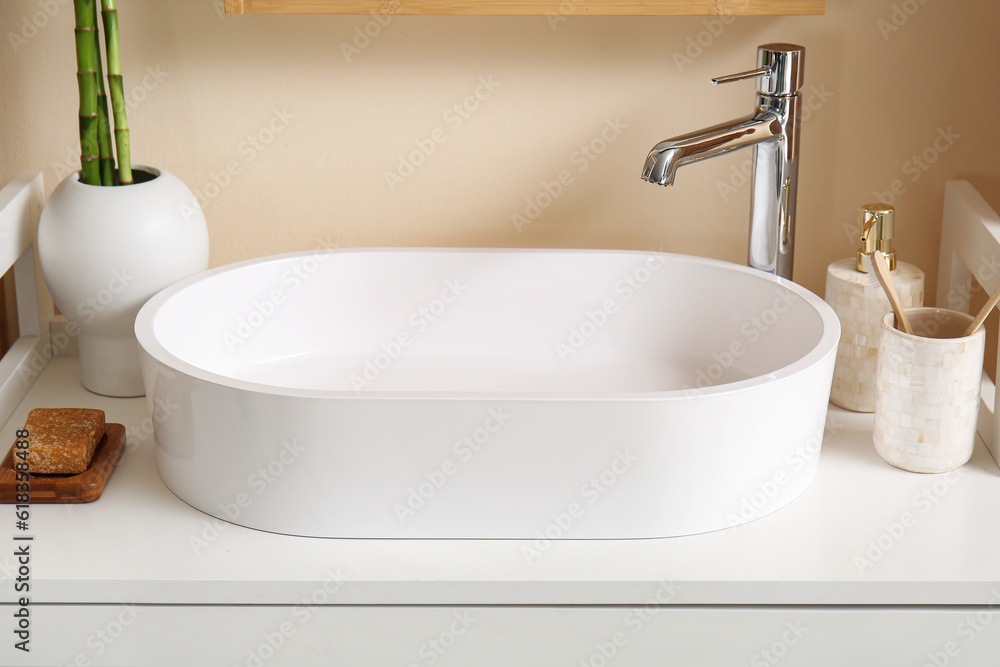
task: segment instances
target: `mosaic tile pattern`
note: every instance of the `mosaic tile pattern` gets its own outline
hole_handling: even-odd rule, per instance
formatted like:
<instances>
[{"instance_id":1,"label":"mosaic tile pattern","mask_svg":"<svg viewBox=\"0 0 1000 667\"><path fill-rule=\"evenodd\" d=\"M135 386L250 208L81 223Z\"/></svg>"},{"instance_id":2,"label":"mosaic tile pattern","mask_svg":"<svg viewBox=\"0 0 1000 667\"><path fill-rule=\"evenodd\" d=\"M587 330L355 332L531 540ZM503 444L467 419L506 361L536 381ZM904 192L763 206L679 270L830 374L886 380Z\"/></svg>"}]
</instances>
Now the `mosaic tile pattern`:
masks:
<instances>
[{"instance_id":1,"label":"mosaic tile pattern","mask_svg":"<svg viewBox=\"0 0 1000 667\"><path fill-rule=\"evenodd\" d=\"M972 453L975 440L986 334L983 329L972 336L952 339L932 339L906 335L894 330L883 333L878 354L874 442L876 450L885 461L897 467L914 472L935 473L952 470L966 464Z\"/></svg>"},{"instance_id":2,"label":"mosaic tile pattern","mask_svg":"<svg viewBox=\"0 0 1000 667\"><path fill-rule=\"evenodd\" d=\"M875 408L875 372L881 320L891 307L874 273L860 273L855 268L854 258L837 261L829 266L826 285L825 301L834 309L841 321L842 331L837 354L831 397L833 403L846 409L862 412L873 412ZM895 286L904 308L923 306L924 294L924 275L920 268L900 261L892 274Z\"/></svg>"}]
</instances>

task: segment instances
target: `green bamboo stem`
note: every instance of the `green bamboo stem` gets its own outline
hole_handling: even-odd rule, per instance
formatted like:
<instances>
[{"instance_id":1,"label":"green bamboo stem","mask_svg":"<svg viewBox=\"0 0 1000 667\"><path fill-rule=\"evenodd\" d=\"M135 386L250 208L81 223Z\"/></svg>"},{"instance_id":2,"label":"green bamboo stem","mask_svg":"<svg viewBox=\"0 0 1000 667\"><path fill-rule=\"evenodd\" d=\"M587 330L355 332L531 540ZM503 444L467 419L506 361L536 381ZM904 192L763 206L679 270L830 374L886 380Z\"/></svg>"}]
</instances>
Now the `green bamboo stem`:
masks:
<instances>
[{"instance_id":1,"label":"green bamboo stem","mask_svg":"<svg viewBox=\"0 0 1000 667\"><path fill-rule=\"evenodd\" d=\"M95 0L74 0L75 20L75 35L77 66L77 75L80 101L79 108L79 127L81 142L81 181L87 184L100 185L99 163L97 94L95 52Z\"/></svg>"},{"instance_id":2,"label":"green bamboo stem","mask_svg":"<svg viewBox=\"0 0 1000 667\"><path fill-rule=\"evenodd\" d=\"M108 90L110 94L114 120L114 133L118 164L119 183L124 185L133 183L130 157L128 128L120 60L117 11L114 0L101 0L106 45Z\"/></svg>"},{"instance_id":3,"label":"green bamboo stem","mask_svg":"<svg viewBox=\"0 0 1000 667\"><path fill-rule=\"evenodd\" d=\"M97 89L99 166L101 185L115 185L115 162L110 127L108 102L104 84L99 33L97 21L97 5L94 1L94 15L95 37L94 41Z\"/></svg>"}]
</instances>

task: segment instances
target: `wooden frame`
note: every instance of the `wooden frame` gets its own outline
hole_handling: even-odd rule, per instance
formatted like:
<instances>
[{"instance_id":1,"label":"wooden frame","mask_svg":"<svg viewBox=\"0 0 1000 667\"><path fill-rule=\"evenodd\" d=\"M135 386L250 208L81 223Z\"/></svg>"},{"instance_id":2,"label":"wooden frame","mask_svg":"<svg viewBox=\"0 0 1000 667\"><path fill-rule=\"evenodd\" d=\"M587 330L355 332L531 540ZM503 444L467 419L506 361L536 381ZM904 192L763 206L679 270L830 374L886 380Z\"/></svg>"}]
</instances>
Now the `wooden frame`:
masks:
<instances>
[{"instance_id":1,"label":"wooden frame","mask_svg":"<svg viewBox=\"0 0 1000 667\"><path fill-rule=\"evenodd\" d=\"M234 14L391 14L414 15L546 15L579 16L720 15L805 15L824 14L826 0L556 0L296 0L225 0L225 13Z\"/></svg>"},{"instance_id":2,"label":"wooden frame","mask_svg":"<svg viewBox=\"0 0 1000 667\"><path fill-rule=\"evenodd\" d=\"M962 180L946 182L942 226L941 246L936 303L938 307L968 312L972 287L970 278L975 277L988 295L1000 284L1000 218L969 182ZM984 371L982 383L982 401L979 412L978 432L995 460L1000 462L1000 412L996 403L997 388Z\"/></svg>"},{"instance_id":3,"label":"wooden frame","mask_svg":"<svg viewBox=\"0 0 1000 667\"><path fill-rule=\"evenodd\" d=\"M14 271L18 332L18 337L0 361L0 423L5 423L31 387L48 360L40 352L47 335L43 336L43 324L40 317L34 255L34 237L44 199L42 174L23 173L0 190L0 274L6 273L12 266Z\"/></svg>"}]
</instances>

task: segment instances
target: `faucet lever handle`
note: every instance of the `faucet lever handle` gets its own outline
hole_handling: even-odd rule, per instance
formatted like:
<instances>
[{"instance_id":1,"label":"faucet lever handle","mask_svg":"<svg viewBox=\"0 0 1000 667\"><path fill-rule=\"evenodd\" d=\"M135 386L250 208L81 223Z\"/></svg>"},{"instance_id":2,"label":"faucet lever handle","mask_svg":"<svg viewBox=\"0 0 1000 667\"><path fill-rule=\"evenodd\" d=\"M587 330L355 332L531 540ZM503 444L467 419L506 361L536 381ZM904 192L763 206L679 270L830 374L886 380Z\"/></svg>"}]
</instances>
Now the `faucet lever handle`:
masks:
<instances>
[{"instance_id":1,"label":"faucet lever handle","mask_svg":"<svg viewBox=\"0 0 1000 667\"><path fill-rule=\"evenodd\" d=\"M765 66L754 70L728 75L712 78L710 82L714 85L755 78L762 76L771 76L773 73L773 68L770 66Z\"/></svg>"},{"instance_id":2,"label":"faucet lever handle","mask_svg":"<svg viewBox=\"0 0 1000 667\"><path fill-rule=\"evenodd\" d=\"M758 46L757 69L711 79L713 84L718 84L755 78L760 78L757 89L759 93L767 95L786 96L795 95L802 86L804 58L805 51L804 47L792 44L780 43L773 43Z\"/></svg>"}]
</instances>

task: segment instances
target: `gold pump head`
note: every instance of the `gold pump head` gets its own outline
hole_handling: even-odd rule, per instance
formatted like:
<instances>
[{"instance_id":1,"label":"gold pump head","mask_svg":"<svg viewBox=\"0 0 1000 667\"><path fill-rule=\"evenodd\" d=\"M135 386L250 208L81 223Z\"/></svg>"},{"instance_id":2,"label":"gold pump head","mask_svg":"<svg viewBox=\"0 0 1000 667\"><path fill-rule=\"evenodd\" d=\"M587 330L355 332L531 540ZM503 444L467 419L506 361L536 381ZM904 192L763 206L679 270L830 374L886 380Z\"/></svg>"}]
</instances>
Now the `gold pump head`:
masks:
<instances>
[{"instance_id":1,"label":"gold pump head","mask_svg":"<svg viewBox=\"0 0 1000 667\"><path fill-rule=\"evenodd\" d=\"M880 250L885 256L890 270L894 270L896 266L896 256L893 248L894 226L894 206L880 203L872 203L863 206L862 217L861 245L857 254L856 269L861 272L867 273L863 260L864 256Z\"/></svg>"}]
</instances>

